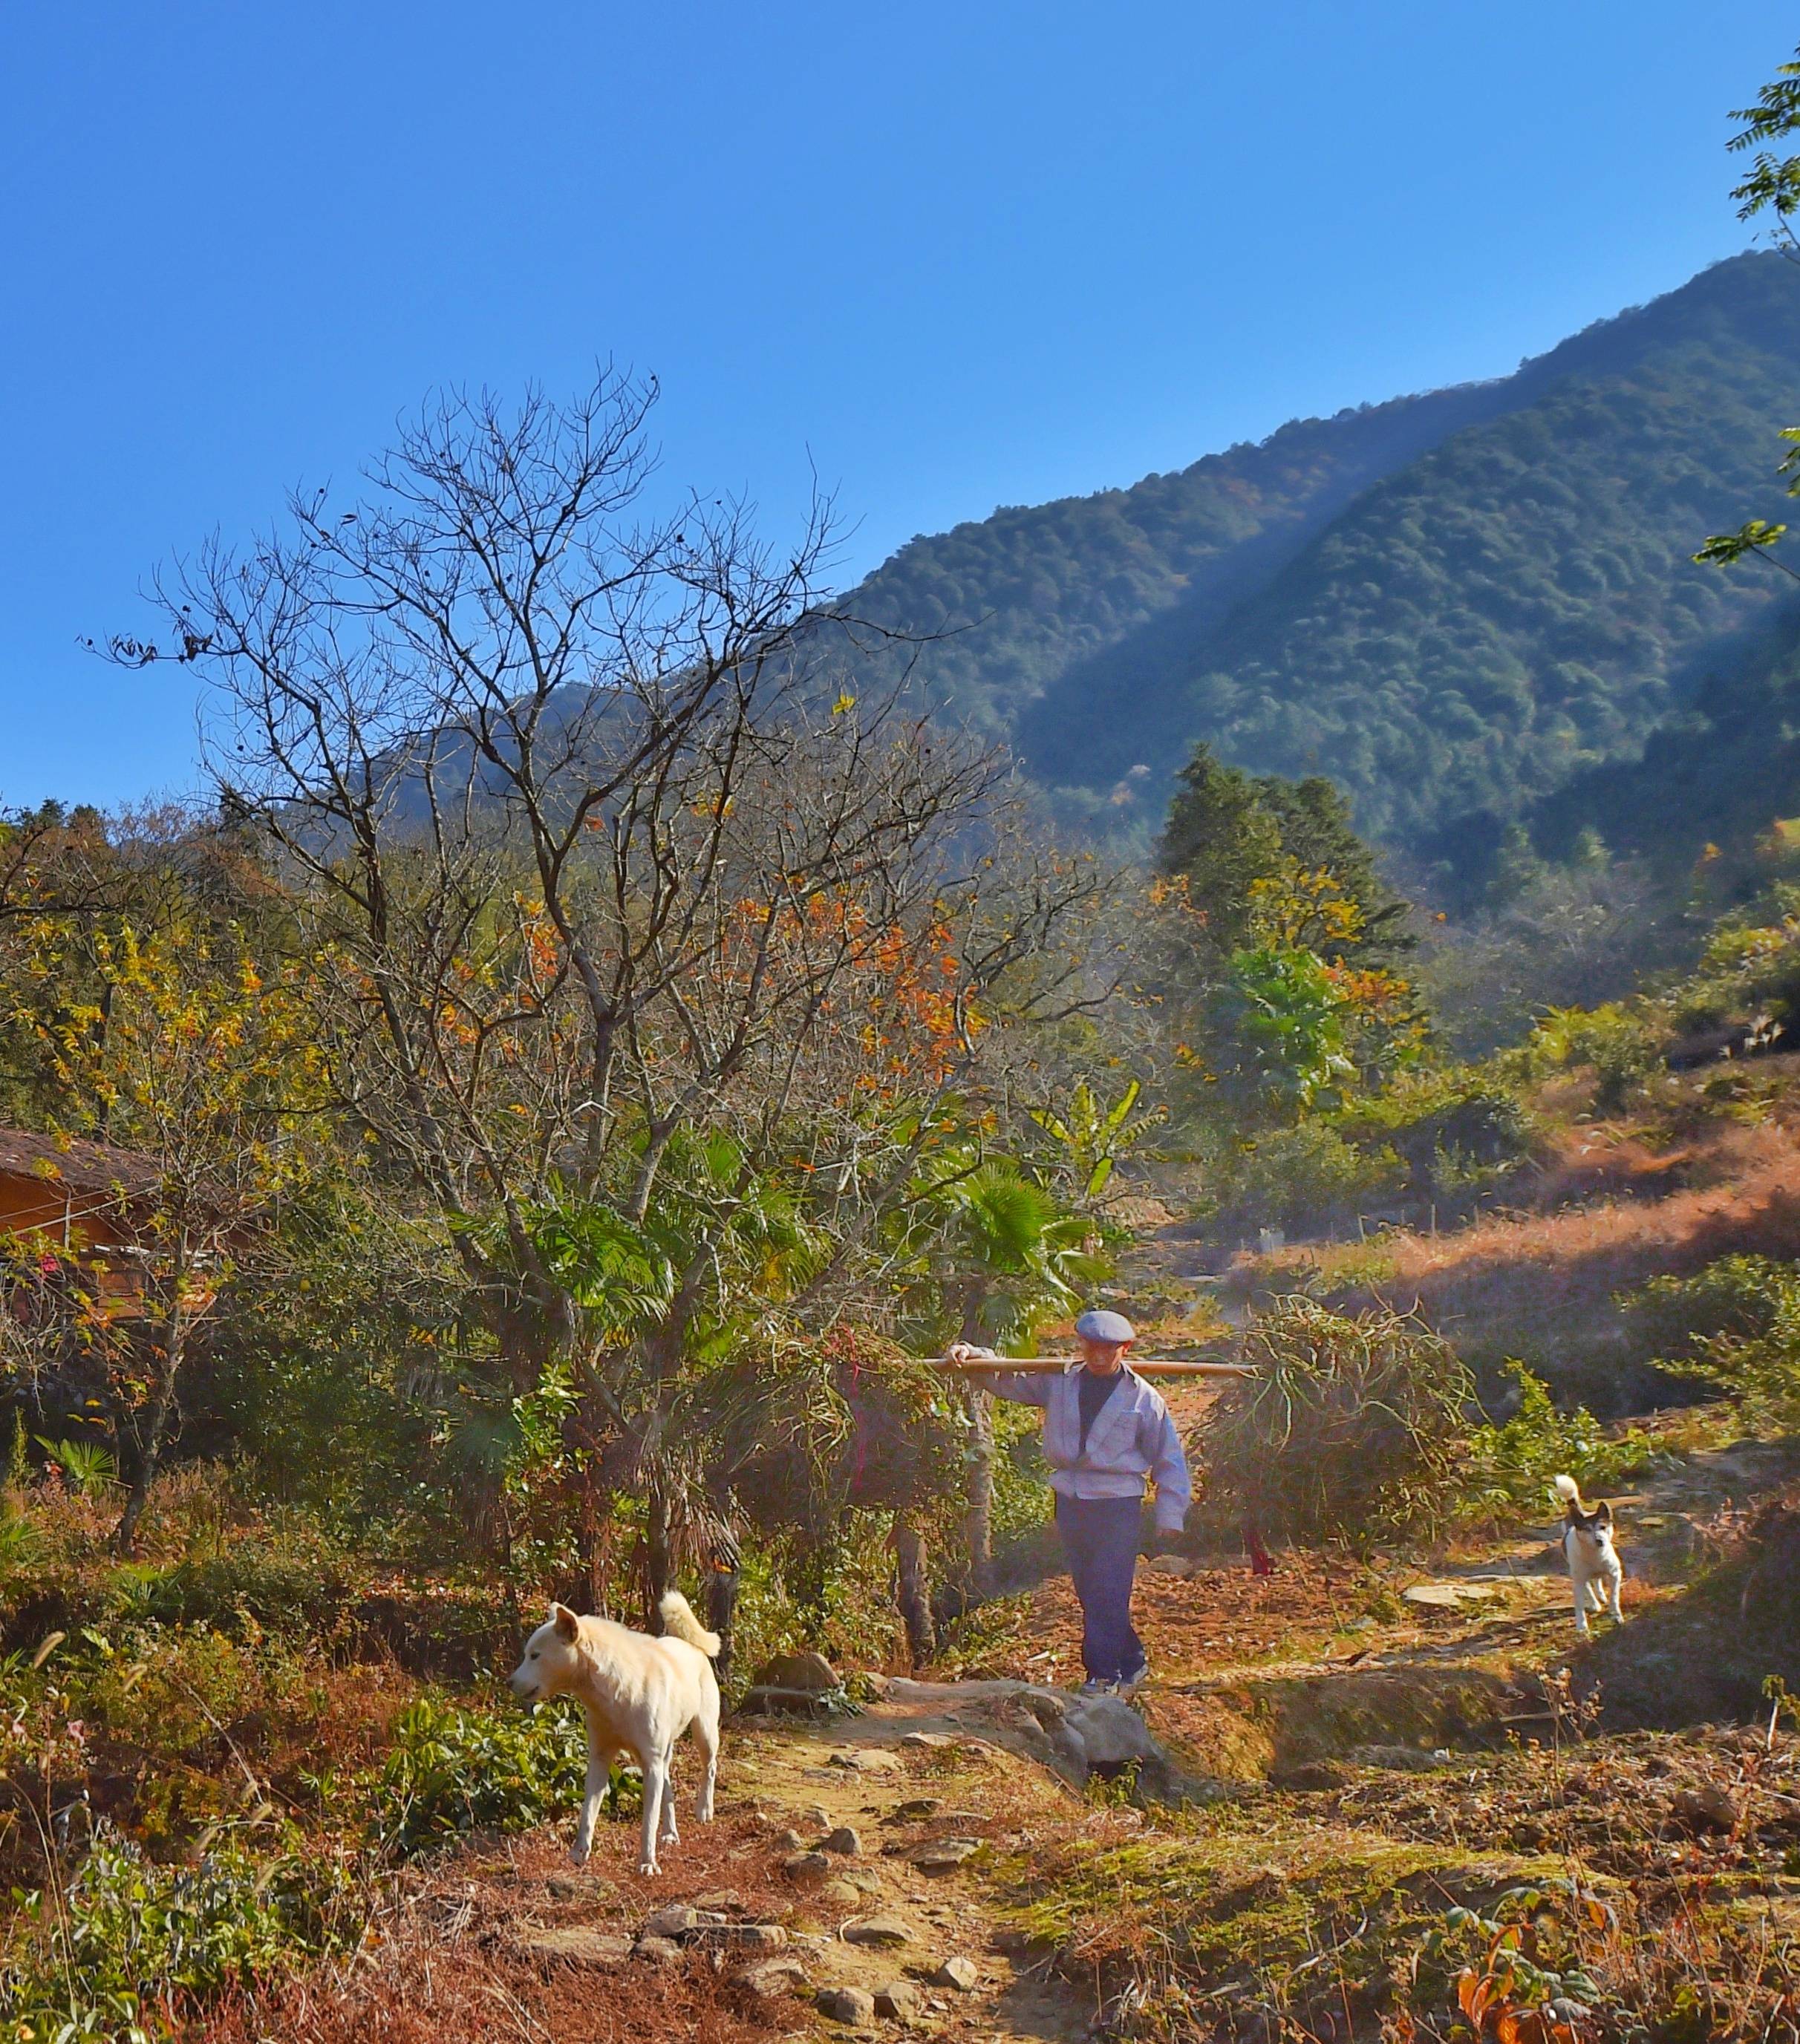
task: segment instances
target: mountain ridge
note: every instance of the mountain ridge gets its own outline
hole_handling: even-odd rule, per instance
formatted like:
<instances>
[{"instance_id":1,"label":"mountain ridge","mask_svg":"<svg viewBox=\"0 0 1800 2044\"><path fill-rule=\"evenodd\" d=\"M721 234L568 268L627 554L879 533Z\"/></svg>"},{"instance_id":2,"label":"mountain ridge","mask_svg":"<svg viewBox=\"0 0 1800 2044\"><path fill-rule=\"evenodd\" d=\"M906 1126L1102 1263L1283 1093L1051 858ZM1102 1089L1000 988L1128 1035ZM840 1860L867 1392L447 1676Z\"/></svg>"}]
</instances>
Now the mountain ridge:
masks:
<instances>
[{"instance_id":1,"label":"mountain ridge","mask_svg":"<svg viewBox=\"0 0 1800 2044\"><path fill-rule=\"evenodd\" d=\"M1139 809L1147 823L1158 817L1171 775L1198 739L1255 771L1328 772L1347 787L1362 826L1387 843L1440 856L1470 827L1490 835L1587 771L1637 755L1661 718L1681 710L1685 677L1751 621L1775 594L1752 575L1695 567L1689 557L1709 529L1781 509L1775 430L1800 394L1800 279L1775 254L1729 257L1671 293L1587 327L1502 377L1306 420L1125 488L1002 510L902 548L845 600L853 613L929 642L862 658L871 679L909 659L933 703L980 732L1013 742L1032 775L1092 816Z\"/></svg>"}]
</instances>

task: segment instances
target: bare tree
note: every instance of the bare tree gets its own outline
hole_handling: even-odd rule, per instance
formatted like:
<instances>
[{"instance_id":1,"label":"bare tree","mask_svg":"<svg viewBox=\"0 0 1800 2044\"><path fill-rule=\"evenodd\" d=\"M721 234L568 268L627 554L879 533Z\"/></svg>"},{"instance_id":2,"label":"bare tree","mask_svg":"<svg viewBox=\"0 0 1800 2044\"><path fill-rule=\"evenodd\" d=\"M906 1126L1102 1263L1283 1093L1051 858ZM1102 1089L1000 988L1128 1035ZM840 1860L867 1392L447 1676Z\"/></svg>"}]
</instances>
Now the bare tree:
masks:
<instances>
[{"instance_id":1,"label":"bare tree","mask_svg":"<svg viewBox=\"0 0 1800 2044\"><path fill-rule=\"evenodd\" d=\"M693 498L654 513L644 426L654 390L609 372L573 405L445 398L406 430L355 505L296 497L286 528L239 556L215 543L158 585L174 656L198 664L213 683L209 755L226 809L267 832L333 977L317 1024L342 1098L379 1163L425 1191L451 1225L472 1288L525 1390L552 1356L573 1358L606 1461L648 1496L652 1597L671 1567L671 1514L693 1485L667 1431L670 1391L773 1178L804 1186L810 1253L791 1258L797 1310L835 1311L882 1204L902 1196L942 1099L977 1070L990 1031L983 1001L1013 977L1043 1006L1097 997L1046 966L1050 937L1091 878L1034 871L995 901L1006 764L918 720L898 693L861 703L835 667L848 621L821 599L831 507L817 501L798 544L779 553L756 540L740 504ZM158 658L157 647L120 641L120 658ZM546 1235L546 1212L584 1220Z\"/></svg>"}]
</instances>

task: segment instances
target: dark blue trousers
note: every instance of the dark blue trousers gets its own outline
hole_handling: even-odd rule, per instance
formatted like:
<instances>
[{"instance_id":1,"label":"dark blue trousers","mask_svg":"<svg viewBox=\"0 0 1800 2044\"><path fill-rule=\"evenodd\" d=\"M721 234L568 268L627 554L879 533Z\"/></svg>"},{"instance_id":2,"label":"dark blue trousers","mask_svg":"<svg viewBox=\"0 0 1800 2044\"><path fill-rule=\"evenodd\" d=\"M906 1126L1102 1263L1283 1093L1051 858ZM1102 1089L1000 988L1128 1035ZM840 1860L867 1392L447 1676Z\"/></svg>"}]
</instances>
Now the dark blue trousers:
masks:
<instances>
[{"instance_id":1,"label":"dark blue trousers","mask_svg":"<svg viewBox=\"0 0 1800 2044\"><path fill-rule=\"evenodd\" d=\"M1141 1498L1074 1499L1056 1495L1056 1518L1084 1619L1083 1658L1089 1678L1113 1681L1136 1674L1145 1662L1145 1653L1131 1622L1130 1605L1140 1535L1143 1508Z\"/></svg>"}]
</instances>

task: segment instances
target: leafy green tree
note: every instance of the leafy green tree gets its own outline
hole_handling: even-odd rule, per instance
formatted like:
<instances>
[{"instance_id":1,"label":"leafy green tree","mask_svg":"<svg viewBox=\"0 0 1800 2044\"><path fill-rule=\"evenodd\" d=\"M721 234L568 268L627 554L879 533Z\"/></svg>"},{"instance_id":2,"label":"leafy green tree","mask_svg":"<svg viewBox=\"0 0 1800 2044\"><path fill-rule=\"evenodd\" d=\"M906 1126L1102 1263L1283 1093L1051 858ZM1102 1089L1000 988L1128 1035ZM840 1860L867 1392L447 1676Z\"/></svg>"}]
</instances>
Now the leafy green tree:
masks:
<instances>
[{"instance_id":1,"label":"leafy green tree","mask_svg":"<svg viewBox=\"0 0 1800 2044\"><path fill-rule=\"evenodd\" d=\"M1276 932L1289 942L1306 942L1335 963L1351 956L1371 962L1410 947L1405 925L1410 906L1385 886L1373 854L1356 833L1342 793L1321 776L1292 782L1276 775L1254 776L1221 761L1203 741L1183 770L1158 855L1163 870L1183 881L1207 951L1224 958Z\"/></svg>"}]
</instances>

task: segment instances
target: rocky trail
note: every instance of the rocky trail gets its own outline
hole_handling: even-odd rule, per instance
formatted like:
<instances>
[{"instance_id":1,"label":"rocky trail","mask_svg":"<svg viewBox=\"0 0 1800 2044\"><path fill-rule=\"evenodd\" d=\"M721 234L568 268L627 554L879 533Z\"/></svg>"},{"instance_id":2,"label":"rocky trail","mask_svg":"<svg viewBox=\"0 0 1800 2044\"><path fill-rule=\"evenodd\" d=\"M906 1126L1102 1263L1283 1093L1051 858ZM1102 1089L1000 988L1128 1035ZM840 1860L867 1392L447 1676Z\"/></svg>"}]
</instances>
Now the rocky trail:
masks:
<instances>
[{"instance_id":1,"label":"rocky trail","mask_svg":"<svg viewBox=\"0 0 1800 2044\"><path fill-rule=\"evenodd\" d=\"M992 1897L992 1876L1049 1838L1090 1837L1097 1846L1140 1828L1140 1811L1091 1804L1082 1788L1084 1724L1092 1757L1156 1762L1157 1750L1137 1714L1110 1698L1098 1711L1017 1683L925 1684L896 1681L861 1713L820 1724L740 1719L729 1730L716 1823L701 1828L687 1814L692 1784L682 1781L683 1831L655 1880L628 1871L634 1829L603 1829L589 1868L575 1872L548 1839L530 1839L421 1890L409 1904L413 1934L437 1945L445 1961L477 1950L510 1973L537 1974L550 2000L519 1984L510 1991L519 2037L635 2035L632 2011L685 2008L695 1978L756 2032L798 2032L821 2020L840 2034L915 2032L948 2038L1071 2039L1088 2036L1094 2006L1022 1938ZM585 2002L579 2029L551 2013ZM613 2005L617 2027L588 2027L603 2004Z\"/></svg>"},{"instance_id":2,"label":"rocky trail","mask_svg":"<svg viewBox=\"0 0 1800 2044\"><path fill-rule=\"evenodd\" d=\"M440 1861L395 1900L359 1973L314 1988L364 1998L370 2034L393 2039L512 2037L531 2044L842 2036L1063 2040L1121 2034L1121 1989L1177 1947L1199 1992L1243 1997L1242 1954L1292 1947L1292 1977L1305 1976L1325 1932L1414 1907L1543 1877L1546 1851L1638 1883L1750 1878L1783 1925L1800 1836L1794 1745L1722 1727L1607 1734L1565 1685L1570 1666L1679 1696L1663 1621L1736 1518L1796 1476L1793 1450L1746 1443L1671 1458L1621 1509L1629 1575L1624 1627L1579 1649L1548 1521L1420 1567L1403 1556L1286 1555L1263 1577L1237 1559L1149 1567L1140 1579L1141 1624L1156 1672L1140 1708L1071 1693L1076 1617L1067 1580L1053 1577L1011 1602L1007 1625L932 1681L871 1675L860 1710L738 1716L727 1725L717 1820L694 1823L692 1763L677 1755L683 1835L653 1880L635 1874L635 1824L604 1824L587 1868L568 1866L566 1825ZM1559 1753L1585 1740L1583 1801L1570 1791Z\"/></svg>"}]
</instances>

